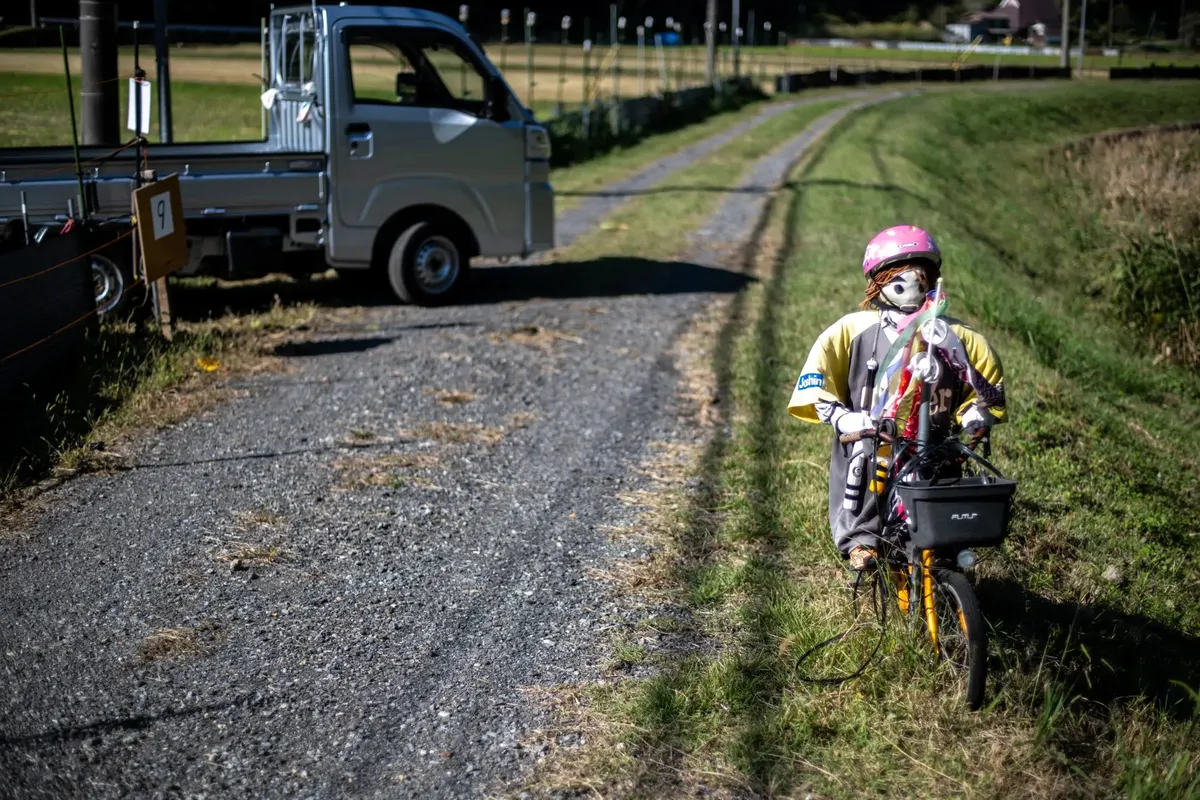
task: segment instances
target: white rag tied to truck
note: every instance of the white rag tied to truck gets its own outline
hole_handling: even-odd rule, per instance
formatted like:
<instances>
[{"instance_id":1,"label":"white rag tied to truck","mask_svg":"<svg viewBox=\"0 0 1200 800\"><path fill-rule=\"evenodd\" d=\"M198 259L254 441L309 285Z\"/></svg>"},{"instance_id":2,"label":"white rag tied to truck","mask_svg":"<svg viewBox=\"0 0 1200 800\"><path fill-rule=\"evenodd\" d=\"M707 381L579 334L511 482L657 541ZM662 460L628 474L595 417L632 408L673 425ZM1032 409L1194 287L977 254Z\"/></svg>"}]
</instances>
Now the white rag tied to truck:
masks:
<instances>
[{"instance_id":1,"label":"white rag tied to truck","mask_svg":"<svg viewBox=\"0 0 1200 800\"><path fill-rule=\"evenodd\" d=\"M462 286L471 257L522 257L554 246L554 201L550 178L550 138L461 24L440 14L409 8L341 5L275 9L269 18L269 78L261 99L269 117L264 141L147 145L147 160L157 175L179 174L190 259L181 276L212 275L231 280L261 277L270 272L313 273L333 267L341 274L384 277L399 301L434 305L451 300ZM68 207L84 202L93 220L128 221L139 169L136 147L112 155L112 147L82 147L83 198L69 147L0 148L0 231L53 229L66 223ZM101 312L117 309L133 279L129 242L91 255Z\"/></svg>"}]
</instances>

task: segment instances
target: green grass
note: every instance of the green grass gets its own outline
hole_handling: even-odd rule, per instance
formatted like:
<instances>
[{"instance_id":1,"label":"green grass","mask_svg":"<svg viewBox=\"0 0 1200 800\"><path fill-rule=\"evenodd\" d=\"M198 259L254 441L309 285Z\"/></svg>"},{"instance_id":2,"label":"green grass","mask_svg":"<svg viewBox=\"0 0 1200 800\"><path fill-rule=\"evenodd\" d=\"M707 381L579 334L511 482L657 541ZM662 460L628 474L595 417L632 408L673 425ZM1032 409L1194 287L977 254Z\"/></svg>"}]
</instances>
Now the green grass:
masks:
<instances>
[{"instance_id":1,"label":"green grass","mask_svg":"<svg viewBox=\"0 0 1200 800\"><path fill-rule=\"evenodd\" d=\"M1057 206L1063 194L1044 167L1050 147L1104 129L1200 117L1200 97L1190 87L1093 85L1034 92L932 94L861 112L839 128L778 200L767 239L779 249L764 279L736 298L713 345L713 366L724 410L687 494L667 492L655 528L663 550L650 571L692 621L682 640L715 643L697 654L670 660L655 678L608 684L591 692L594 731L608 731L592 756L622 796L690 794L701 786L770 796L1189 797L1200 795L1200 735L1196 687L1200 685L1200 567L1195 538L1200 510L1200 377L1181 368L1153 363L1134 331L1118 325L1071 278L1078 252L1076 217ZM979 592L993 633L988 705L979 713L966 712L913 634L894 624L877 659L860 680L826 687L800 679L848 672L871 651L875 633L866 629L799 668L798 654L851 624L846 582L829 535L825 508L829 430L794 421L786 413L787 398L809 347L821 329L857 305L862 289L857 263L869 235L901 220L929 226L943 246L952 311L984 329L1005 360L1012 420L997 431L997 462L1021 483L1011 540L981 566ZM1109 565L1121 569L1121 583L1102 578Z\"/></svg>"},{"instance_id":2,"label":"green grass","mask_svg":"<svg viewBox=\"0 0 1200 800\"><path fill-rule=\"evenodd\" d=\"M748 167L758 158L770 152L813 121L846 101L830 100L802 106L780 113L685 169L673 174L661 184L623 206L607 219L600 230L587 234L571 246L556 254L559 260L585 260L634 254L642 258L665 260L680 255L685 247L688 233L704 221L728 192L736 188Z\"/></svg>"},{"instance_id":3,"label":"green grass","mask_svg":"<svg viewBox=\"0 0 1200 800\"><path fill-rule=\"evenodd\" d=\"M173 129L175 142L257 140L261 138L260 105L254 87L232 85L172 82ZM70 111L68 106L65 79L60 76L17 73L0 74L0 83L8 97L0 98L0 147L71 145L72 140ZM132 136L124 127L128 98L128 81L120 81L121 137ZM82 124L79 75L73 77L74 102L77 127ZM158 114L156 98L151 115L151 141L158 141Z\"/></svg>"}]
</instances>

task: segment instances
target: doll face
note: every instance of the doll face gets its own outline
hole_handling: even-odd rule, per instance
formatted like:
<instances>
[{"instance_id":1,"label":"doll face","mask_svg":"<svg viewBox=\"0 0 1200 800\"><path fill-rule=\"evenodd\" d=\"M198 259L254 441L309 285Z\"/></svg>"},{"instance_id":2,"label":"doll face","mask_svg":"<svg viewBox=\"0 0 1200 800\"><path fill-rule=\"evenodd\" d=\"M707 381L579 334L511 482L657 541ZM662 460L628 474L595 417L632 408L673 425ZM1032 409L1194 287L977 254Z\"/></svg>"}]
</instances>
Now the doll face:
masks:
<instances>
[{"instance_id":1,"label":"doll face","mask_svg":"<svg viewBox=\"0 0 1200 800\"><path fill-rule=\"evenodd\" d=\"M917 311L925 299L924 275L923 271L917 268L910 268L900 273L881 288L880 300L884 303L905 312Z\"/></svg>"}]
</instances>

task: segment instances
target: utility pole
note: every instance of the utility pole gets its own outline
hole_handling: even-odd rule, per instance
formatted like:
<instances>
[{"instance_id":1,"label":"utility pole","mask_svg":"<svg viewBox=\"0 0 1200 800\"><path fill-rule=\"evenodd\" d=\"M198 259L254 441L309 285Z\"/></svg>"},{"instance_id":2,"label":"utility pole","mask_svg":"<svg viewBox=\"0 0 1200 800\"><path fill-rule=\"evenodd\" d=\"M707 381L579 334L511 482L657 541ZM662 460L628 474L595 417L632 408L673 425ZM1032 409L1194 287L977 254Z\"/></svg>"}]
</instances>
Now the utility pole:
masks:
<instances>
[{"instance_id":1,"label":"utility pole","mask_svg":"<svg viewBox=\"0 0 1200 800\"><path fill-rule=\"evenodd\" d=\"M1111 49L1113 45L1114 10L1115 0L1109 0L1108 29L1108 37L1107 44L1109 49Z\"/></svg>"},{"instance_id":2,"label":"utility pole","mask_svg":"<svg viewBox=\"0 0 1200 800\"><path fill-rule=\"evenodd\" d=\"M36 4L36 0L30 0L30 11L31 27L37 27L37 20L38 20Z\"/></svg>"},{"instance_id":3,"label":"utility pole","mask_svg":"<svg viewBox=\"0 0 1200 800\"><path fill-rule=\"evenodd\" d=\"M155 39L159 113L159 134L161 143L169 143L173 141L173 131L170 86L169 59L169 47L167 37L167 0L155 0L154 6L155 18Z\"/></svg>"},{"instance_id":4,"label":"utility pole","mask_svg":"<svg viewBox=\"0 0 1200 800\"><path fill-rule=\"evenodd\" d=\"M80 24L82 133L83 145L119 145L120 139L117 32L115 3L98 0L80 0Z\"/></svg>"},{"instance_id":5,"label":"utility pole","mask_svg":"<svg viewBox=\"0 0 1200 800\"><path fill-rule=\"evenodd\" d=\"M740 43L741 33L740 0L732 0L732 13L733 17L732 26L732 47L733 73L735 78L740 77Z\"/></svg>"},{"instance_id":6,"label":"utility pole","mask_svg":"<svg viewBox=\"0 0 1200 800\"><path fill-rule=\"evenodd\" d=\"M714 85L716 81L716 41L717 15L717 0L707 0L705 29L706 45L706 74L709 85Z\"/></svg>"},{"instance_id":7,"label":"utility pole","mask_svg":"<svg viewBox=\"0 0 1200 800\"><path fill-rule=\"evenodd\" d=\"M1062 46L1060 65L1062 69L1069 69L1070 65L1069 54L1070 24L1070 0L1063 0L1061 30L1061 48Z\"/></svg>"},{"instance_id":8,"label":"utility pole","mask_svg":"<svg viewBox=\"0 0 1200 800\"><path fill-rule=\"evenodd\" d=\"M1084 64L1084 56L1086 45L1086 23L1088 0L1081 0L1081 14L1079 40L1080 51L1078 59L1078 69L1082 79Z\"/></svg>"}]
</instances>

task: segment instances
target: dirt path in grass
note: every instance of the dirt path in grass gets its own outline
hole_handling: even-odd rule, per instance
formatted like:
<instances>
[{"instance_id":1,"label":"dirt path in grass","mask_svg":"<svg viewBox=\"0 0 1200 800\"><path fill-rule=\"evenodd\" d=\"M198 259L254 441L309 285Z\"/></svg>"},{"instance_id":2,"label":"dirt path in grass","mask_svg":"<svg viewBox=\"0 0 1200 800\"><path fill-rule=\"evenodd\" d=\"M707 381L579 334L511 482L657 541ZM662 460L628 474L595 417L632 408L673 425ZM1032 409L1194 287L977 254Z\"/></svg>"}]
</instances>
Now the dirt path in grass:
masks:
<instances>
[{"instance_id":1,"label":"dirt path in grass","mask_svg":"<svg viewBox=\"0 0 1200 800\"><path fill-rule=\"evenodd\" d=\"M660 262L640 258L479 269L466 301L449 309L366 305L318 283L291 289L330 307L308 331L276 349L282 372L231 378L232 400L173 427L126 444L110 473L82 476L49 493L0 537L0 683L0 782L5 796L474 796L524 774L541 748L522 745L541 719L525 689L578 681L596 672L595 655L611 620L602 585L588 578L589 570L640 555L636 547L610 541L604 531L633 519L617 496L644 483L635 469L673 424L678 385L669 350L698 309L746 285L723 246L744 241L761 207L760 193L732 191L697 237L690 262ZM614 200L648 187L718 146L708 141L625 180L622 193L580 205L577 221L600 222ZM216 306L254 307L285 287L269 285L180 293L177 316L202 316ZM775 186L815 135L846 111L837 110L749 169L745 186Z\"/></svg>"}]
</instances>

